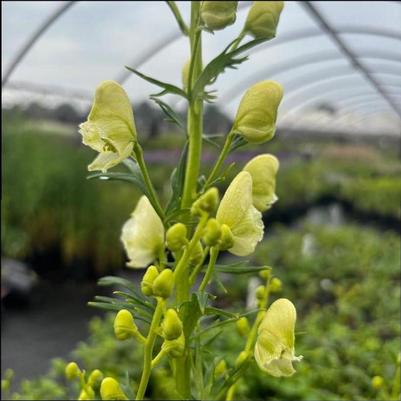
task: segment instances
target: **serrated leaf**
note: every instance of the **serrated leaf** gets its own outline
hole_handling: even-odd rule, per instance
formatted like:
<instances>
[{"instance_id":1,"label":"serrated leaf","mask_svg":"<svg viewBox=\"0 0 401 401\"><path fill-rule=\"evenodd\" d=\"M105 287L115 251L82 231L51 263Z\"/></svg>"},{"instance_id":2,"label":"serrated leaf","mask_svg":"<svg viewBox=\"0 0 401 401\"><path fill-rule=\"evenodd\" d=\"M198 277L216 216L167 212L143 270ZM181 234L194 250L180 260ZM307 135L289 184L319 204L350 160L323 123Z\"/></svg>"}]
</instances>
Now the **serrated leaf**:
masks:
<instances>
[{"instance_id":1,"label":"serrated leaf","mask_svg":"<svg viewBox=\"0 0 401 401\"><path fill-rule=\"evenodd\" d=\"M166 103L159 99L151 96L151 99L158 104L161 109L168 118L168 120L167 121L175 123L179 128L185 132L186 132L186 128L184 123L174 110Z\"/></svg>"},{"instance_id":2,"label":"serrated leaf","mask_svg":"<svg viewBox=\"0 0 401 401\"><path fill-rule=\"evenodd\" d=\"M185 337L189 338L202 314L199 304L198 299L195 294L192 294L192 297L190 301L187 301L181 304L179 308L179 314L181 319L183 323L183 329Z\"/></svg>"},{"instance_id":3,"label":"serrated leaf","mask_svg":"<svg viewBox=\"0 0 401 401\"><path fill-rule=\"evenodd\" d=\"M149 82L162 88L164 90L160 92L160 93L152 95L152 97L156 97L164 95L168 93L178 95L184 98L188 98L185 92L180 88L174 85L167 83L163 82L148 76L134 69L127 66L124 67L127 69L148 82Z\"/></svg>"}]
</instances>

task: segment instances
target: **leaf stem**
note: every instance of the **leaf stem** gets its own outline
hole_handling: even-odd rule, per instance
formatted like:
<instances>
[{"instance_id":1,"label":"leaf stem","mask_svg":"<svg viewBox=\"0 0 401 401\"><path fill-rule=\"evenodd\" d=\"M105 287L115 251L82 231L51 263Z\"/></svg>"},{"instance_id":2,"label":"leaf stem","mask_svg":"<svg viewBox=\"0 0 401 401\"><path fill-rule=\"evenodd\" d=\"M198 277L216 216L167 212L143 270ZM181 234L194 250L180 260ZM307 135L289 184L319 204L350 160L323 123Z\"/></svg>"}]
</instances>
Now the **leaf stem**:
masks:
<instances>
[{"instance_id":1,"label":"leaf stem","mask_svg":"<svg viewBox=\"0 0 401 401\"><path fill-rule=\"evenodd\" d=\"M183 19L179 10L175 2L176 1L166 1L166 2L173 14L177 22L182 33L186 36L188 36L189 32L189 30Z\"/></svg>"},{"instance_id":2,"label":"leaf stem","mask_svg":"<svg viewBox=\"0 0 401 401\"><path fill-rule=\"evenodd\" d=\"M152 366L152 354L155 341L157 334L157 329L160 322L165 301L163 298L157 298L157 305L154 312L152 320L144 347L144 358L143 369L138 391L136 396L136 400L143 400L144 396L149 380L151 372Z\"/></svg>"},{"instance_id":3,"label":"leaf stem","mask_svg":"<svg viewBox=\"0 0 401 401\"><path fill-rule=\"evenodd\" d=\"M199 292L204 292L206 287L208 284L212 275L213 271L219 252L218 248L214 247L212 247L210 253L210 257L209 262L206 273L199 287Z\"/></svg>"},{"instance_id":4,"label":"leaf stem","mask_svg":"<svg viewBox=\"0 0 401 401\"><path fill-rule=\"evenodd\" d=\"M147 190L148 190L149 200L162 221L164 221L164 213L159 202L157 195L150 178L146 165L143 155L143 151L141 146L137 142L134 147L134 152L135 158L141 171Z\"/></svg>"},{"instance_id":5,"label":"leaf stem","mask_svg":"<svg viewBox=\"0 0 401 401\"><path fill-rule=\"evenodd\" d=\"M192 286L195 282L196 277L201 270L203 266L203 264L209 252L209 247L207 247L204 249L204 253L201 261L196 265L191 274L189 280L190 286Z\"/></svg>"}]
</instances>

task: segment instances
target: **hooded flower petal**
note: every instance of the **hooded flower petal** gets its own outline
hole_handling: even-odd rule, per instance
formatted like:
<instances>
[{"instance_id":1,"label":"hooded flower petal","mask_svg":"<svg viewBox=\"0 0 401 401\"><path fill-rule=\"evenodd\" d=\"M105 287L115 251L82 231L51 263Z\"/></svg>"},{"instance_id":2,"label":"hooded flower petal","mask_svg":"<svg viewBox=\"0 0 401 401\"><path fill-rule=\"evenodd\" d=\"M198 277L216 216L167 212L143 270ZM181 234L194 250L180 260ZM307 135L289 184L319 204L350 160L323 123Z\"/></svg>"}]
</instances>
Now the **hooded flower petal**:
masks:
<instances>
[{"instance_id":1,"label":"hooded flower petal","mask_svg":"<svg viewBox=\"0 0 401 401\"><path fill-rule=\"evenodd\" d=\"M142 196L130 218L124 225L122 231L121 239L130 260L127 264L130 267L144 267L148 265L158 257L160 251L164 245L164 229L162 221L153 208L150 202L146 196Z\"/></svg>"},{"instance_id":2,"label":"hooded flower petal","mask_svg":"<svg viewBox=\"0 0 401 401\"><path fill-rule=\"evenodd\" d=\"M94 102L87 121L79 125L81 135L83 138L83 143L100 153L93 163L88 166L88 170L102 170L103 172L119 163L131 154L136 138L136 129L131 105L128 97L125 91L117 82L111 81L104 81L97 87Z\"/></svg>"},{"instance_id":3,"label":"hooded flower petal","mask_svg":"<svg viewBox=\"0 0 401 401\"><path fill-rule=\"evenodd\" d=\"M283 90L281 85L277 82L269 80L257 83L252 86L246 91L241 100L234 122L233 130L243 136L249 142L259 144L271 140L275 134L277 114L278 108L283 96Z\"/></svg>"},{"instance_id":4,"label":"hooded flower petal","mask_svg":"<svg viewBox=\"0 0 401 401\"><path fill-rule=\"evenodd\" d=\"M234 240L234 246L228 250L238 256L245 256L251 254L254 250L257 244L263 237L263 223L261 217L261 213L253 206L252 193L252 177L248 172L244 171L238 174L231 183L226 192L219 206L216 217L219 222L228 226L233 234Z\"/></svg>"},{"instance_id":5,"label":"hooded flower petal","mask_svg":"<svg viewBox=\"0 0 401 401\"><path fill-rule=\"evenodd\" d=\"M301 360L302 356L296 357L294 353L296 310L293 304L288 299L282 298L274 302L267 311L258 329L258 335L254 351L255 359L260 369L275 377L290 376L296 372L291 362Z\"/></svg>"},{"instance_id":6,"label":"hooded flower petal","mask_svg":"<svg viewBox=\"0 0 401 401\"><path fill-rule=\"evenodd\" d=\"M256 157L247 163L243 170L247 171L251 174L253 183L253 204L258 210L262 212L270 208L278 199L275 193L276 176L279 166L279 161L275 156L268 154L264 154Z\"/></svg>"}]
</instances>

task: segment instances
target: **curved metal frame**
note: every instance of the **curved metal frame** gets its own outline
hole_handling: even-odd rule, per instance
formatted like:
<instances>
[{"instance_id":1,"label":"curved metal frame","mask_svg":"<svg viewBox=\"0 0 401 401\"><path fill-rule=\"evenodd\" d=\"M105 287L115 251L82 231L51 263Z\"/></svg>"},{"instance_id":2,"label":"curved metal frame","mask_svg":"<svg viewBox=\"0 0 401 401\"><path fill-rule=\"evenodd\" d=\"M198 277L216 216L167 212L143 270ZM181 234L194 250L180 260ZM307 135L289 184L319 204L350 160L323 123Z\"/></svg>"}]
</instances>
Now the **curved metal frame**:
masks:
<instances>
[{"instance_id":1,"label":"curved metal frame","mask_svg":"<svg viewBox=\"0 0 401 401\"><path fill-rule=\"evenodd\" d=\"M41 36L42 36L53 23L72 6L78 2L75 1L69 1L62 5L44 21L40 25L37 29L31 36L28 40L20 49L16 54L14 58L6 70L2 79L2 87L6 84L9 79L11 75L18 65Z\"/></svg>"}]
</instances>

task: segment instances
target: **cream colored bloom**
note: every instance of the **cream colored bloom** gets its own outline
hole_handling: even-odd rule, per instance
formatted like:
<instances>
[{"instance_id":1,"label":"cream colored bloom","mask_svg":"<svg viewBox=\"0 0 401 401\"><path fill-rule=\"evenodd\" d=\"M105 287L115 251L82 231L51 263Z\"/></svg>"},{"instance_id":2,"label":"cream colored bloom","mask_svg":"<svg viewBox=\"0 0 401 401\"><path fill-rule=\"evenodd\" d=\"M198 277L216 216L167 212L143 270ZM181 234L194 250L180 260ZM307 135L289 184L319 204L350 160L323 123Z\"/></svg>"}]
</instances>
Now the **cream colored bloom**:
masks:
<instances>
[{"instance_id":1,"label":"cream colored bloom","mask_svg":"<svg viewBox=\"0 0 401 401\"><path fill-rule=\"evenodd\" d=\"M86 122L80 124L79 129L84 144L99 152L98 156L88 167L88 171L99 170L105 172L112 167L116 165L126 158L132 153L137 137L133 113L129 99L125 91L116 81L104 81L97 87L93 106Z\"/></svg>"},{"instance_id":2,"label":"cream colored bloom","mask_svg":"<svg viewBox=\"0 0 401 401\"><path fill-rule=\"evenodd\" d=\"M248 142L258 144L271 140L275 133L278 107L282 99L283 93L282 86L277 82L269 80L257 83L249 88L243 96L240 103L234 122L233 130L243 136Z\"/></svg>"},{"instance_id":3,"label":"cream colored bloom","mask_svg":"<svg viewBox=\"0 0 401 401\"><path fill-rule=\"evenodd\" d=\"M227 26L231 25L235 22L236 18L236 14L238 2L236 1L202 1L200 11L201 18L207 27L211 30L219 30L223 29Z\"/></svg>"},{"instance_id":4,"label":"cream colored bloom","mask_svg":"<svg viewBox=\"0 0 401 401\"><path fill-rule=\"evenodd\" d=\"M126 265L130 267L145 267L155 260L164 246L164 230L163 223L146 196L142 196L139 201L129 220L124 225L122 229L121 239L130 260Z\"/></svg>"},{"instance_id":5,"label":"cream colored bloom","mask_svg":"<svg viewBox=\"0 0 401 401\"><path fill-rule=\"evenodd\" d=\"M254 352L255 359L260 369L275 377L290 376L295 373L292 362L301 360L302 356L296 357L294 353L295 334L294 334L296 318L296 310L293 304L288 299L282 298L274 302L267 311L258 329L258 335Z\"/></svg>"},{"instance_id":6,"label":"cream colored bloom","mask_svg":"<svg viewBox=\"0 0 401 401\"><path fill-rule=\"evenodd\" d=\"M249 11L245 25L245 31L252 35L256 39L264 38L265 39L273 39L276 35L276 31L279 21L280 15L284 6L284 1L255 1Z\"/></svg>"},{"instance_id":7,"label":"cream colored bloom","mask_svg":"<svg viewBox=\"0 0 401 401\"><path fill-rule=\"evenodd\" d=\"M276 180L276 176L279 166L279 161L275 156L268 154L263 154L254 158L247 163L243 170L247 171L251 174L253 183L253 204L261 212L265 211L271 207L278 199L275 193Z\"/></svg>"},{"instance_id":8,"label":"cream colored bloom","mask_svg":"<svg viewBox=\"0 0 401 401\"><path fill-rule=\"evenodd\" d=\"M231 183L226 192L219 206L216 217L219 222L228 226L233 234L234 240L234 244L228 251L238 256L245 256L251 254L254 250L257 244L263 237L263 225L261 213L253 206L252 191L252 177L248 172L244 171L238 174Z\"/></svg>"}]
</instances>

